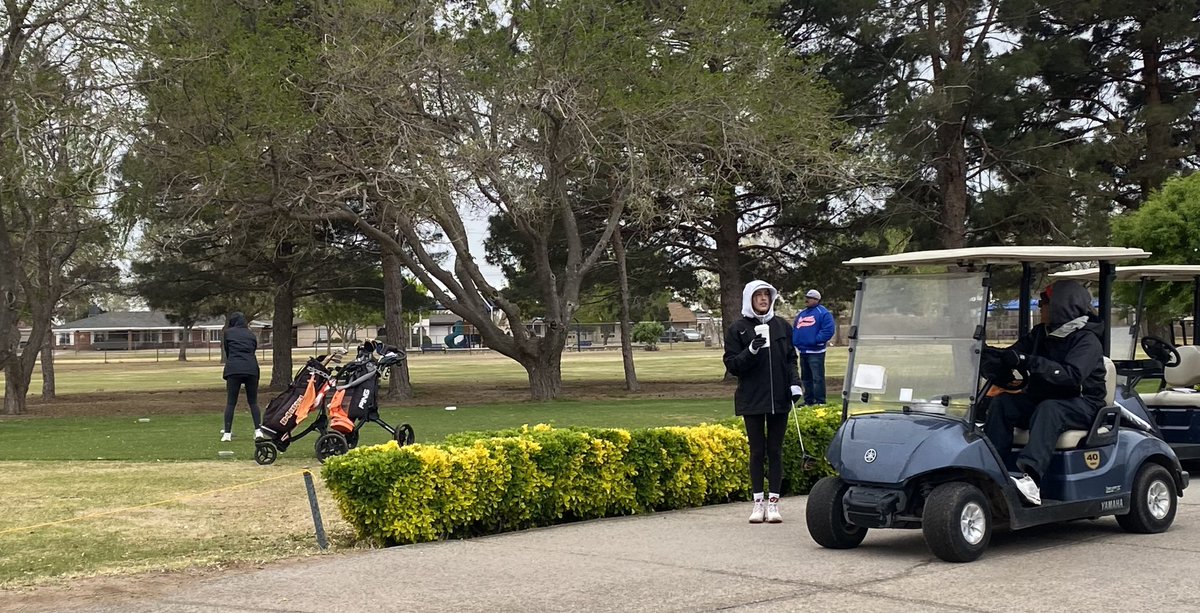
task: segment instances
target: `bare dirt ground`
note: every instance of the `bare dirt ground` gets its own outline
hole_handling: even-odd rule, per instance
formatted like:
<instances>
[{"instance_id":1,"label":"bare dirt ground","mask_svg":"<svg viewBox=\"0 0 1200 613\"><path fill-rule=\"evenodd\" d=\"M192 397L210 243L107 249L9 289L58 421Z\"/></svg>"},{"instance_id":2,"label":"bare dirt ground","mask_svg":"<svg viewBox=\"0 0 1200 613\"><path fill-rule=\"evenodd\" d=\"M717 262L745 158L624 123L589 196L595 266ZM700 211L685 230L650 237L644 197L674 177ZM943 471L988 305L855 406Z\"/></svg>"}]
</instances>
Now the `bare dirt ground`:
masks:
<instances>
[{"instance_id":1,"label":"bare dirt ground","mask_svg":"<svg viewBox=\"0 0 1200 613\"><path fill-rule=\"evenodd\" d=\"M63 610L87 606L127 603L132 600L147 599L174 591L181 586L225 574L245 572L263 568L267 564L251 563L241 563L217 567L195 568L173 571L148 572L131 575L101 576L77 578L66 584L5 589L0 590L0 612L39 613L56 613ZM280 567L305 559L305 556L269 562L272 567ZM340 555L340 552L313 555Z\"/></svg>"}]
</instances>

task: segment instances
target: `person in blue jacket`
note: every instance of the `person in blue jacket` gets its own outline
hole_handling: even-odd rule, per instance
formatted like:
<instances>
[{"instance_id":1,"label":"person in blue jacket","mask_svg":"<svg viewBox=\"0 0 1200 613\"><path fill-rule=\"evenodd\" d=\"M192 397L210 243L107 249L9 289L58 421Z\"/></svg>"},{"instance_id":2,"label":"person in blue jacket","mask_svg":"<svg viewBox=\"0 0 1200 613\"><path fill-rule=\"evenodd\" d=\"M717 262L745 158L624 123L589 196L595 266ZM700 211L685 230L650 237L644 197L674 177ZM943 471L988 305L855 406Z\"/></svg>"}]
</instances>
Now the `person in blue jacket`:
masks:
<instances>
[{"instance_id":1,"label":"person in blue jacket","mask_svg":"<svg viewBox=\"0 0 1200 613\"><path fill-rule=\"evenodd\" d=\"M798 313L793 323L792 342L799 354L799 362L805 405L823 404L826 402L825 371L825 356L828 341L834 336L835 325L832 313L821 304L822 295L815 289L810 289L806 294L805 300L806 308Z\"/></svg>"}]
</instances>

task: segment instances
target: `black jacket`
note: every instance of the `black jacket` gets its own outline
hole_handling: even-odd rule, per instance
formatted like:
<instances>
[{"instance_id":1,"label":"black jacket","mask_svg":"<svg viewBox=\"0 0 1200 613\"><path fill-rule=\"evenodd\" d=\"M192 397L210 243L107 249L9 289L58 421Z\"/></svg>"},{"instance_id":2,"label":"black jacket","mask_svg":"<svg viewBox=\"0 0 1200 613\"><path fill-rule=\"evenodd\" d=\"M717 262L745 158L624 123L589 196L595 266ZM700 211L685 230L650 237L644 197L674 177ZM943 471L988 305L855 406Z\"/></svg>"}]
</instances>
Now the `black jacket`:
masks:
<instances>
[{"instance_id":1,"label":"black jacket","mask_svg":"<svg viewBox=\"0 0 1200 613\"><path fill-rule=\"evenodd\" d=\"M1104 325L1091 311L1091 298L1085 288L1073 281L1060 281L1052 285L1049 326L1040 324L1010 347L1026 357L1025 363L1031 377L1026 393L1037 400L1083 397L1096 408L1104 407L1106 394L1104 357L1101 337ZM1083 326L1061 338L1055 337L1052 332L1068 322L1082 316L1087 316L1088 320Z\"/></svg>"},{"instance_id":2,"label":"black jacket","mask_svg":"<svg viewBox=\"0 0 1200 613\"><path fill-rule=\"evenodd\" d=\"M222 377L227 379L231 376L237 375L258 377L260 373L255 353L257 349L257 339L254 333L248 329L244 315L235 312L231 314L228 327L225 332L223 344L226 360Z\"/></svg>"},{"instance_id":3,"label":"black jacket","mask_svg":"<svg viewBox=\"0 0 1200 613\"><path fill-rule=\"evenodd\" d=\"M761 348L756 355L749 352L749 345L755 336L754 327L761 324L757 318L744 317L734 322L726 333L723 360L728 371L738 378L734 401L737 416L784 412L790 411L791 405L790 386L801 384L797 368L797 354L791 342L791 324L778 315L769 321L770 331L770 347Z\"/></svg>"}]
</instances>

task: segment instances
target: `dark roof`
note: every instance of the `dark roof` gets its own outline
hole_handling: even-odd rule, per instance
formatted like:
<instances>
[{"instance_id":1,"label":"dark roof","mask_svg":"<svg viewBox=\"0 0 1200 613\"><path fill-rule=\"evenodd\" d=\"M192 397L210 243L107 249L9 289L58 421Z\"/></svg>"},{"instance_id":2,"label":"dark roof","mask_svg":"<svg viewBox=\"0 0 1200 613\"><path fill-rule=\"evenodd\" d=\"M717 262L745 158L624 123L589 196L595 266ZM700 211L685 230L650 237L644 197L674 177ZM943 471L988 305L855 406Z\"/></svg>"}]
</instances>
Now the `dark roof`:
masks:
<instances>
[{"instance_id":1,"label":"dark roof","mask_svg":"<svg viewBox=\"0 0 1200 613\"><path fill-rule=\"evenodd\" d=\"M132 312L124 312L112 311L55 326L53 330L113 330L136 329L179 329L182 327L170 322L164 313L156 311ZM219 318L209 318L197 323L195 327L223 327L223 320Z\"/></svg>"},{"instance_id":2,"label":"dark roof","mask_svg":"<svg viewBox=\"0 0 1200 613\"><path fill-rule=\"evenodd\" d=\"M697 322L697 318L695 313L682 304L677 302L668 302L669 315L671 323L680 323L687 324Z\"/></svg>"},{"instance_id":3,"label":"dark roof","mask_svg":"<svg viewBox=\"0 0 1200 613\"><path fill-rule=\"evenodd\" d=\"M462 321L462 318L454 314L430 314L429 319L430 325L452 325Z\"/></svg>"}]
</instances>

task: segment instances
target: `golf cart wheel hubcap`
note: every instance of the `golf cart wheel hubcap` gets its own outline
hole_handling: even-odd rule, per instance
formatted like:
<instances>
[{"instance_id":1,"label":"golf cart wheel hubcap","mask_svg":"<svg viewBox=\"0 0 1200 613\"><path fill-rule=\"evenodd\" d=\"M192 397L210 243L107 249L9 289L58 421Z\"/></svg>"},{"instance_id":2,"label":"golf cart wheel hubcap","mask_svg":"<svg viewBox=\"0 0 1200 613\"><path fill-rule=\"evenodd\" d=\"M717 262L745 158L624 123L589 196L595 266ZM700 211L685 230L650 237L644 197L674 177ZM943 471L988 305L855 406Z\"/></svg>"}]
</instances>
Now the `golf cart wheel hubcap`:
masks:
<instances>
[{"instance_id":1,"label":"golf cart wheel hubcap","mask_svg":"<svg viewBox=\"0 0 1200 613\"><path fill-rule=\"evenodd\" d=\"M977 545L982 541L985 532L987 519L980 505L974 502L970 502L964 506L960 516L960 529L963 537L966 542L971 545Z\"/></svg>"},{"instance_id":2,"label":"golf cart wheel hubcap","mask_svg":"<svg viewBox=\"0 0 1200 613\"><path fill-rule=\"evenodd\" d=\"M1170 498L1170 492L1166 483L1162 481L1155 481L1148 487L1147 498L1147 503L1148 509L1153 517L1158 520L1162 520L1166 517L1170 510L1171 503Z\"/></svg>"}]
</instances>

